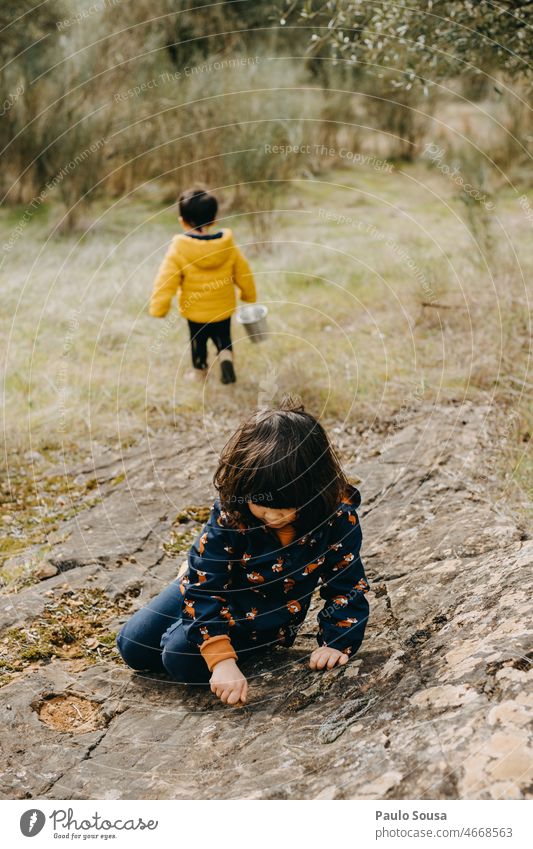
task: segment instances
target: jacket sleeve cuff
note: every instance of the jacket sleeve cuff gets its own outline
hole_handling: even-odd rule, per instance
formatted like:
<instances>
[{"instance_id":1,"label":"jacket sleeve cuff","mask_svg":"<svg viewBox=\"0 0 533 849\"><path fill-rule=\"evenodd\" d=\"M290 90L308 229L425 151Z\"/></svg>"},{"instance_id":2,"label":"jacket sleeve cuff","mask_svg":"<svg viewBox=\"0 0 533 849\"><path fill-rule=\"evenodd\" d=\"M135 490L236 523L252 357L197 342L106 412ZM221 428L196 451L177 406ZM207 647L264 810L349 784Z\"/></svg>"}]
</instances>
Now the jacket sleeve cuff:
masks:
<instances>
[{"instance_id":1,"label":"jacket sleeve cuff","mask_svg":"<svg viewBox=\"0 0 533 849\"><path fill-rule=\"evenodd\" d=\"M162 308L154 306L150 306L149 311L150 316L158 318L164 318L167 314L168 310L163 310Z\"/></svg>"},{"instance_id":2,"label":"jacket sleeve cuff","mask_svg":"<svg viewBox=\"0 0 533 849\"><path fill-rule=\"evenodd\" d=\"M206 640L199 646L202 656L211 672L219 662L228 659L237 659L237 655L232 645L228 635L219 635Z\"/></svg>"}]
</instances>

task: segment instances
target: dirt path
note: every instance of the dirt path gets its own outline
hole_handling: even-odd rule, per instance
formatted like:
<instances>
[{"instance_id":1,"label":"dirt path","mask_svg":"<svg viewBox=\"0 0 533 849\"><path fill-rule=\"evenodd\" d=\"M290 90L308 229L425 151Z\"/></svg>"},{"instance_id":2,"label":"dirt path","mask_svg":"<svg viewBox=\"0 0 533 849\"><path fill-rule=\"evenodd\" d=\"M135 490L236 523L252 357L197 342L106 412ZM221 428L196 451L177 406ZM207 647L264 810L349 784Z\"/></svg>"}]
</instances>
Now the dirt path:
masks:
<instances>
[{"instance_id":1,"label":"dirt path","mask_svg":"<svg viewBox=\"0 0 533 849\"><path fill-rule=\"evenodd\" d=\"M2 795L22 798L522 798L531 788L531 750L527 748L526 724L533 700L528 658L533 541L491 503L485 482L497 425L489 408L462 405L422 407L385 439L345 429L335 435L349 473L361 477L364 560L371 583L371 619L363 648L347 667L327 675L312 674L302 662L314 645L314 614L291 651L279 650L246 670L251 682L251 703L244 709L230 710L214 702L211 696L186 689L164 678L133 675L115 656L108 633L173 577L202 514L185 508L208 505L212 495L210 480L216 450L175 434L162 434L134 448L123 458L105 454L77 472L98 479L101 501L62 526L49 561L60 573L1 601L0 623L6 655L23 643L25 651L8 666L12 679L1 690Z\"/></svg>"}]
</instances>

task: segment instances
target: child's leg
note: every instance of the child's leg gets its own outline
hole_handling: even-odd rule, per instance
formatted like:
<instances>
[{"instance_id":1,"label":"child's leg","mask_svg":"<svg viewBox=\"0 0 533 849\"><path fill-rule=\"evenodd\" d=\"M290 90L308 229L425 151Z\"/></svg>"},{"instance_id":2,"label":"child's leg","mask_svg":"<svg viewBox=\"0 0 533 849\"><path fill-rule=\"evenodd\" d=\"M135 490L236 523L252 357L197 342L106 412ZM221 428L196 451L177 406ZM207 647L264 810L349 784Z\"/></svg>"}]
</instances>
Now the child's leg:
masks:
<instances>
[{"instance_id":1,"label":"child's leg","mask_svg":"<svg viewBox=\"0 0 533 849\"><path fill-rule=\"evenodd\" d=\"M225 384L232 383L236 381L233 363L233 359L231 335L231 319L229 316L227 319L211 324L211 337L216 346L221 367L221 382Z\"/></svg>"},{"instance_id":2,"label":"child's leg","mask_svg":"<svg viewBox=\"0 0 533 849\"><path fill-rule=\"evenodd\" d=\"M209 336L207 326L199 323L188 320L191 343L191 352L193 368L196 374L200 379L204 377L207 371L207 343Z\"/></svg>"},{"instance_id":3,"label":"child's leg","mask_svg":"<svg viewBox=\"0 0 533 849\"><path fill-rule=\"evenodd\" d=\"M174 622L181 619L182 597L177 580L167 587L144 607L139 610L124 624L117 637L117 646L124 661L133 669L160 672L165 671L161 656L161 640L162 636Z\"/></svg>"},{"instance_id":4,"label":"child's leg","mask_svg":"<svg viewBox=\"0 0 533 849\"><path fill-rule=\"evenodd\" d=\"M202 657L199 649L196 644L190 642L186 639L181 619L163 633L161 640L162 654L162 663L167 673L175 680L181 683L192 684L207 684L211 676L207 665Z\"/></svg>"}]
</instances>

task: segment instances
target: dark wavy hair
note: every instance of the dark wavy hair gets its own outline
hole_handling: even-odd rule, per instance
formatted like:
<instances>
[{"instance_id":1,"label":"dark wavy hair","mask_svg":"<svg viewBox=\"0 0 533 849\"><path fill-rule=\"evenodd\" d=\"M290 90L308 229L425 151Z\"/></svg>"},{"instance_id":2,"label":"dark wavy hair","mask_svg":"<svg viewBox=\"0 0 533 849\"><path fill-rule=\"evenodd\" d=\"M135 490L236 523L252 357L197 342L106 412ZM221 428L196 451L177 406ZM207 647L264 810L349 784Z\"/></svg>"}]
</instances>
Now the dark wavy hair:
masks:
<instances>
[{"instance_id":1,"label":"dark wavy hair","mask_svg":"<svg viewBox=\"0 0 533 849\"><path fill-rule=\"evenodd\" d=\"M248 508L249 501L277 508L296 508L298 512L295 527L299 533L306 534L317 529L333 515L349 486L347 480L325 431L316 418L289 397L277 409L259 410L243 422L224 447L213 481L220 497L221 507L227 514L232 524L261 525Z\"/></svg>"}]
</instances>

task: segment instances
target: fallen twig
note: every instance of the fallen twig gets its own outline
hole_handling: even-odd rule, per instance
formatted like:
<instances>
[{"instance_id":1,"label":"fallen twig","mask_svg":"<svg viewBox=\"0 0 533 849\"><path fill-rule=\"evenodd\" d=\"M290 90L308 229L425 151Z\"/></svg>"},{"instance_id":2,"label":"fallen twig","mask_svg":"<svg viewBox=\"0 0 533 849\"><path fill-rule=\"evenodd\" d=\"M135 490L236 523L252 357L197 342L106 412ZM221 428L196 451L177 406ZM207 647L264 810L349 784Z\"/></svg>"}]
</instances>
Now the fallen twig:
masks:
<instances>
[{"instance_id":1,"label":"fallen twig","mask_svg":"<svg viewBox=\"0 0 533 849\"><path fill-rule=\"evenodd\" d=\"M440 309L469 309L469 306L457 305L451 305L428 301L421 301L420 304L424 307L430 307Z\"/></svg>"}]
</instances>

